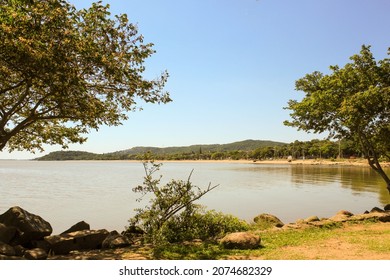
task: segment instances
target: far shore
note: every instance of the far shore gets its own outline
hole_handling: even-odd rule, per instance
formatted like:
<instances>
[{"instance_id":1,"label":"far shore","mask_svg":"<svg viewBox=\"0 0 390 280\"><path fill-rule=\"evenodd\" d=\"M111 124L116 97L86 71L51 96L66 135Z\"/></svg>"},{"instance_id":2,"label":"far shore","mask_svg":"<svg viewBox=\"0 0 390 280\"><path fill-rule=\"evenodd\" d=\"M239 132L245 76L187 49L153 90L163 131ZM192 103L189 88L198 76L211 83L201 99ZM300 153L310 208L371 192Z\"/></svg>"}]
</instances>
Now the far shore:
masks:
<instances>
[{"instance_id":1,"label":"far shore","mask_svg":"<svg viewBox=\"0 0 390 280\"><path fill-rule=\"evenodd\" d=\"M318 165L331 166L335 165L346 166L352 166L369 167L367 160L363 159L336 159L332 160L328 159L298 159L290 161L286 159L280 159L258 160L247 160L243 159L237 160L228 159L224 160L155 160L155 162L159 162L163 163L167 162L182 163L227 163L250 164L264 164L287 165ZM142 163L142 160L112 160L114 161L137 162ZM390 167L390 162L381 162L381 167ZM102 160L105 161L111 161L109 160Z\"/></svg>"}]
</instances>

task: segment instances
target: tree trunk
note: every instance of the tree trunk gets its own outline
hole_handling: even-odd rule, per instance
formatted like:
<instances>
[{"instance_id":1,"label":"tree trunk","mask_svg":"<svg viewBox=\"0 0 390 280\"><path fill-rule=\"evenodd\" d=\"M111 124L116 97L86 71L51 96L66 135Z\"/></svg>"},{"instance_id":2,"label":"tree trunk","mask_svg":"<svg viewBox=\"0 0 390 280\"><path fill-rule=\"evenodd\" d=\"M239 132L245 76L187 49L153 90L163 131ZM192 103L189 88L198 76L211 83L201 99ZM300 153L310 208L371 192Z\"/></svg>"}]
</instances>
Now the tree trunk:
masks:
<instances>
[{"instance_id":1,"label":"tree trunk","mask_svg":"<svg viewBox=\"0 0 390 280\"><path fill-rule=\"evenodd\" d=\"M362 132L359 136L361 145L362 146L365 157L368 161L370 167L374 170L382 177L385 182L387 186L387 190L388 190L390 195L390 180L389 176L385 173L381 166L376 152L373 146L368 139Z\"/></svg>"}]
</instances>

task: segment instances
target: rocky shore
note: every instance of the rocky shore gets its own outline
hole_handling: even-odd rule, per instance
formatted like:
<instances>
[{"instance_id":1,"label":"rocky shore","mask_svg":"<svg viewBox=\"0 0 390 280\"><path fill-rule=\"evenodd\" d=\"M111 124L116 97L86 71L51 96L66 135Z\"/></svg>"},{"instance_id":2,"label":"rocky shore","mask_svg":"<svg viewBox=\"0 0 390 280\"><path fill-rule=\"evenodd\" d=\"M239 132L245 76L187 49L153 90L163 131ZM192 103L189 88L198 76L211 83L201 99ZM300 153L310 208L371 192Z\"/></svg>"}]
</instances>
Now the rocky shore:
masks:
<instances>
[{"instance_id":1,"label":"rocky shore","mask_svg":"<svg viewBox=\"0 0 390 280\"><path fill-rule=\"evenodd\" d=\"M74 225L64 232L58 235L51 235L53 230L49 222L37 215L31 213L17 206L11 208L0 216L0 259L21 259L40 260L53 258L66 255L73 251L80 251L102 249L111 249L131 246L132 242L130 237L134 237L137 233L125 232L121 235L116 231L109 232L105 229L93 230L88 223L82 221Z\"/></svg>"},{"instance_id":2,"label":"rocky shore","mask_svg":"<svg viewBox=\"0 0 390 280\"><path fill-rule=\"evenodd\" d=\"M59 259L146 259L144 250L149 250L147 245L139 245L143 232L134 228L121 233L104 229L92 230L87 222L82 221L74 225L64 232L57 235L52 235L52 226L42 218L16 206L11 208L0 216L0 260L21 260L25 259L32 260ZM336 223L372 221L385 222L390 222L390 204L383 209L376 207L362 214L354 214L343 209L330 218L320 218L313 216L299 220L294 223L285 224L275 216L268 214L262 214L254 218L254 224L268 229L281 230L301 229L311 227L329 227ZM256 231L233 233L227 235L218 242L226 249L255 249L260 247L261 241L261 229ZM193 242L202 242L200 239Z\"/></svg>"}]
</instances>

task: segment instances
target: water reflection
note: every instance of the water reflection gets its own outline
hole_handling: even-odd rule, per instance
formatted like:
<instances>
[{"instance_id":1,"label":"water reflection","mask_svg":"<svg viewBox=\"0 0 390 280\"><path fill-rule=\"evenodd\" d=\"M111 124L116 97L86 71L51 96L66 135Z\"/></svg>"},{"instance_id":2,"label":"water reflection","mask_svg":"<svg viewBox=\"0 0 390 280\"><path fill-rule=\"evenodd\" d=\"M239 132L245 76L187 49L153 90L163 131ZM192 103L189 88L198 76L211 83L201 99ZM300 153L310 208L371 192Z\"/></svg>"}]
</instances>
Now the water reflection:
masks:
<instances>
[{"instance_id":1,"label":"water reflection","mask_svg":"<svg viewBox=\"0 0 390 280\"><path fill-rule=\"evenodd\" d=\"M320 185L322 186L337 183L339 187L352 190L351 195L361 195L368 192L377 194L379 198L379 202L384 205L389 202L389 194L386 188L386 185L381 177L373 170L369 167L343 166L328 166L306 165L296 165L290 167L291 175L291 179L293 184L298 187L307 184L309 184L314 187Z\"/></svg>"}]
</instances>

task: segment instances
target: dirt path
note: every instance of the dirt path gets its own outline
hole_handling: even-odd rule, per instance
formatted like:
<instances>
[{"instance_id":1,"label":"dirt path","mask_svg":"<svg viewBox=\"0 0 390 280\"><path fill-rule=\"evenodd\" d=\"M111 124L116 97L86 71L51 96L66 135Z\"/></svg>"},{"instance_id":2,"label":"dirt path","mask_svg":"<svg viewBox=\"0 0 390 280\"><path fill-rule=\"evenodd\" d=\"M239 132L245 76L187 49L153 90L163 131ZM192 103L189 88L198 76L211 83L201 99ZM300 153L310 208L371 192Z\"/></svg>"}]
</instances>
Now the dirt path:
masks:
<instances>
[{"instance_id":1,"label":"dirt path","mask_svg":"<svg viewBox=\"0 0 390 280\"><path fill-rule=\"evenodd\" d=\"M300 259L307 260L390 260L390 223L377 223L373 224L363 224L349 225L339 229L335 229L331 237L315 243L298 246L287 246L279 250L277 259L292 260Z\"/></svg>"}]
</instances>

